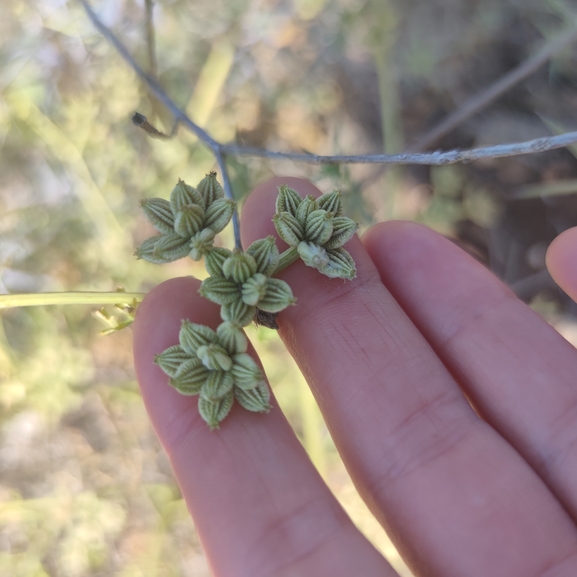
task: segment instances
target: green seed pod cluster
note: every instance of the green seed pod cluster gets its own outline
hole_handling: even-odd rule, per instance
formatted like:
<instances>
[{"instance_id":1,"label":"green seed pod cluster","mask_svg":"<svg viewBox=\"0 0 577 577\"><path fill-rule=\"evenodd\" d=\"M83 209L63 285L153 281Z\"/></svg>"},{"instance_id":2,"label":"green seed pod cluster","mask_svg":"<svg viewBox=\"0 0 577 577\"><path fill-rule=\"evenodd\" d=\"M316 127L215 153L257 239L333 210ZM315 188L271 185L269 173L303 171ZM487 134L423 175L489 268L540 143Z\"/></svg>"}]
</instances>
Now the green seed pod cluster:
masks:
<instances>
[{"instance_id":1,"label":"green seed pod cluster","mask_svg":"<svg viewBox=\"0 0 577 577\"><path fill-rule=\"evenodd\" d=\"M357 223L351 219L342 215L342 203L340 191L335 191L315 199L312 195L302 199L297 192L286 186L280 186L276 206L276 213L273 219L278 234L289 246L294 247L305 264L317 269L323 274L331 278L353 279L356 275L356 266L350 254L342 246L353 237L358 227Z\"/></svg>"},{"instance_id":2,"label":"green seed pod cluster","mask_svg":"<svg viewBox=\"0 0 577 577\"><path fill-rule=\"evenodd\" d=\"M211 429L216 429L231 410L235 400L247 410L255 412L268 412L270 408L270 393L260 368L250 355L246 353L248 342L241 328L230 322L224 322L214 331L207 327L184 320L179 335L179 345L171 347L155 357L155 362L170 378L169 383L183 395L199 395L198 405L199 413Z\"/></svg>"},{"instance_id":3,"label":"green seed pod cluster","mask_svg":"<svg viewBox=\"0 0 577 577\"><path fill-rule=\"evenodd\" d=\"M188 256L194 260L199 260L210 252L216 234L223 230L231 219L236 206L234 201L224 198L223 189L216 179L216 173L211 172L195 188L180 180L172 191L169 201L159 198L145 199L141 204L148 219L160 234L146 240L136 252L136 256L156 264L168 263Z\"/></svg>"},{"instance_id":4,"label":"green seed pod cluster","mask_svg":"<svg viewBox=\"0 0 577 577\"><path fill-rule=\"evenodd\" d=\"M296 302L289 285L284 281L270 277L277 267L280 256L273 237L268 237L253 243L245 252L216 248L210 252L206 259L206 266L211 276L202 283L200 290L201 295L220 305L222 319L240 327L248 325L253 319L258 309L272 313L277 313Z\"/></svg>"}]
</instances>

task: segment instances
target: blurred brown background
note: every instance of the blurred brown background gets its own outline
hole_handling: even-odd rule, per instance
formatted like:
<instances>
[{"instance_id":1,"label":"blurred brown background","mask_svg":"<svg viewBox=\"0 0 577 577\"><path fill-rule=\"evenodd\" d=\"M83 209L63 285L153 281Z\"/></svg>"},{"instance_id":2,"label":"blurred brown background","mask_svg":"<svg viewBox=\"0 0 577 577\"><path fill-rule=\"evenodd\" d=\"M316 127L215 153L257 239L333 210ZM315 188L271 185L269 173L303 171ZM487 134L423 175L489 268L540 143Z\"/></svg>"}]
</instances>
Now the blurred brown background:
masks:
<instances>
[{"instance_id":1,"label":"blurred brown background","mask_svg":"<svg viewBox=\"0 0 577 577\"><path fill-rule=\"evenodd\" d=\"M92 6L186 113L218 139L278 150L305 150L321 154L398 152L416 144L434 125L577 23L577 2L564 0L198 0L100 0ZM95 30L76 0L4 0L0 9L0 293L124 289L144 292L165 278L203 272L187 260L160 267L133 259L133 249L151 232L137 204L142 197L167 196L179 176L193 184L215 166L211 154L190 134L182 130L170 141L152 140L129 122L136 109L162 130L171 131L172 120L106 41ZM18 577L151 576L206 577L209 569L168 464L147 421L132 371L129 329L102 338L102 325L85 305L4 310L0 332L0 574ZM309 166L290 162L230 158L229 165L235 194L240 201L256 183L276 173L308 177L323 190L342 189L348 214L367 227L381 219L400 218L420 221L450 236L494 271L568 338L576 342L575 306L557 289L543 267L546 246L560 231L577 224L577 147L535 155L442 167L409 167L386 170L372 166ZM577 129L577 46L574 42L499 97L463 121L429 148L464 148L524 140ZM250 334L266 365L274 391L319 470L354 520L403 575L409 575L392 546L359 499L341 463L303 379L273 332L251 329Z\"/></svg>"}]
</instances>

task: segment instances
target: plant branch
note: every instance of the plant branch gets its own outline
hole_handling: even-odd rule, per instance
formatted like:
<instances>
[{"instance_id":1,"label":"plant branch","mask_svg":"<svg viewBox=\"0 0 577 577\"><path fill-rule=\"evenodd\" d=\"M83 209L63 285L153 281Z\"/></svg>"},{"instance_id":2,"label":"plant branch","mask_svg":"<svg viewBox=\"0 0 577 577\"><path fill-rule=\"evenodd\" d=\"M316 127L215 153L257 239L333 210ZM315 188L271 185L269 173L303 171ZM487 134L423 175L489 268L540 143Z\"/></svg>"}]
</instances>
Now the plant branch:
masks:
<instances>
[{"instance_id":1,"label":"plant branch","mask_svg":"<svg viewBox=\"0 0 577 577\"><path fill-rule=\"evenodd\" d=\"M577 142L577 132L571 132L549 137L544 137L528 141L467 150L438 151L430 153L409 153L366 155L341 155L327 156L304 153L272 151L229 144L222 144L213 139L208 133L192 121L170 98L155 79L148 74L139 66L120 41L99 19L89 5L86 0L79 0L97 29L112 44L140 78L146 83L151 91L167 108L173 115L176 122L181 124L191 131L214 152L226 182L229 176L225 174L224 155L258 157L321 164L377 164L392 165L396 164L441 165L491 158L496 158L535 153L566 147ZM231 194L229 183L225 189Z\"/></svg>"},{"instance_id":2,"label":"plant branch","mask_svg":"<svg viewBox=\"0 0 577 577\"><path fill-rule=\"evenodd\" d=\"M542 66L550 59L577 39L577 26L573 25L553 38L534 54L476 95L465 102L454 111L449 114L408 148L406 152L419 152L425 150L433 145L444 136L452 131L464 121L492 103L507 91L532 74Z\"/></svg>"},{"instance_id":3,"label":"plant branch","mask_svg":"<svg viewBox=\"0 0 577 577\"><path fill-rule=\"evenodd\" d=\"M110 292L74 292L41 293L21 294L8 294L0 295L0 309L18 307L57 305L84 304L87 305L131 303L134 300L141 302L146 293Z\"/></svg>"}]
</instances>

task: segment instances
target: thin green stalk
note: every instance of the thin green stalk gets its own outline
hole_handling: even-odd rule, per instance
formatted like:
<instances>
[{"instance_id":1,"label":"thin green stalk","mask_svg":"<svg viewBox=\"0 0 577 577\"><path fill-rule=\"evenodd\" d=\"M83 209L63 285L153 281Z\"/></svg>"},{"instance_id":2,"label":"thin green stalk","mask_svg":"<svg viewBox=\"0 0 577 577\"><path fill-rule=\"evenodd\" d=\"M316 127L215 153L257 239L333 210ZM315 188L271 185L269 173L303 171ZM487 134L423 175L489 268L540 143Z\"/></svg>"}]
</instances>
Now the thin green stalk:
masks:
<instances>
[{"instance_id":1,"label":"thin green stalk","mask_svg":"<svg viewBox=\"0 0 577 577\"><path fill-rule=\"evenodd\" d=\"M299 254L296 247L291 247L285 251L280 255L279 262L273 274L274 275L283 270L287 267L294 262L299 259Z\"/></svg>"},{"instance_id":2,"label":"thin green stalk","mask_svg":"<svg viewBox=\"0 0 577 577\"><path fill-rule=\"evenodd\" d=\"M14 294L0 295L0 309L9 308L36 306L59 305L96 305L130 303L134 300L138 302L142 301L146 293L106 292L75 292L38 293Z\"/></svg>"}]
</instances>

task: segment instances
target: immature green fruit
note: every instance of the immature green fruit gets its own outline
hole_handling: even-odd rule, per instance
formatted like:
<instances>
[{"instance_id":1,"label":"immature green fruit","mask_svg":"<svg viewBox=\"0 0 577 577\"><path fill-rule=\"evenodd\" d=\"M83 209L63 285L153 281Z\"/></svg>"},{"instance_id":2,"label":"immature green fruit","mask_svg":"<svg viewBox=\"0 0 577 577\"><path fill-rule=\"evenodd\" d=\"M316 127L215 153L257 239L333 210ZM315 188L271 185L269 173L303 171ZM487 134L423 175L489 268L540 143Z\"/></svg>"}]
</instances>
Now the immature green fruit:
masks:
<instances>
[{"instance_id":1,"label":"immature green fruit","mask_svg":"<svg viewBox=\"0 0 577 577\"><path fill-rule=\"evenodd\" d=\"M213 401L207 399L202 396L199 396L198 408L200 414L212 430L218 429L221 423L229 413L234 402L234 393L231 391L221 399Z\"/></svg>"},{"instance_id":2,"label":"immature green fruit","mask_svg":"<svg viewBox=\"0 0 577 577\"><path fill-rule=\"evenodd\" d=\"M211 172L204 177L197 186L198 191L202 197L204 209L208 209L216 200L224 198L224 191L222 187L218 182L216 172Z\"/></svg>"},{"instance_id":3,"label":"immature green fruit","mask_svg":"<svg viewBox=\"0 0 577 577\"><path fill-rule=\"evenodd\" d=\"M257 386L249 390L245 390L238 387L234 389L234 395L239 404L249 411L258 412L269 412L270 408L270 392L266 384L261 381Z\"/></svg>"},{"instance_id":4,"label":"immature green fruit","mask_svg":"<svg viewBox=\"0 0 577 577\"><path fill-rule=\"evenodd\" d=\"M198 261L207 256L213 251L213 244L215 237L215 232L209 228L205 228L192 237L189 244L190 250L189 255L192 260Z\"/></svg>"},{"instance_id":5,"label":"immature green fruit","mask_svg":"<svg viewBox=\"0 0 577 577\"><path fill-rule=\"evenodd\" d=\"M171 234L174 230L174 221L175 219L171 209L170 203L166 200L158 198L153 198L149 199L143 199L140 203L148 219L159 232Z\"/></svg>"}]
</instances>

